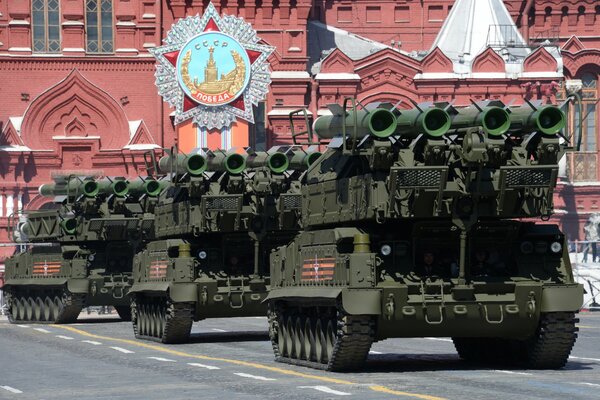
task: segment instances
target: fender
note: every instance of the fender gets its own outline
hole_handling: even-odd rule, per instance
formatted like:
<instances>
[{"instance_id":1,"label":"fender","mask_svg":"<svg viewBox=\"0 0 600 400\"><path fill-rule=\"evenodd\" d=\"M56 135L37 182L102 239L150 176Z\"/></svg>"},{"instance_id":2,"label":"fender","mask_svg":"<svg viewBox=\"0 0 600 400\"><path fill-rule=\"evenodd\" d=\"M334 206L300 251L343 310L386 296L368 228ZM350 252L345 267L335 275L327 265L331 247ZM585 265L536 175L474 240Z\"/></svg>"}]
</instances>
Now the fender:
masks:
<instances>
[{"instance_id":1,"label":"fender","mask_svg":"<svg viewBox=\"0 0 600 400\"><path fill-rule=\"evenodd\" d=\"M310 300L323 299L334 300L341 298L342 305L345 311L352 315L379 315L381 311L381 290L377 289L352 289L336 287L285 287L287 288L272 289L264 301L275 300L282 298L286 299L297 298Z\"/></svg>"},{"instance_id":2,"label":"fender","mask_svg":"<svg viewBox=\"0 0 600 400\"><path fill-rule=\"evenodd\" d=\"M16 278L6 279L3 288L8 289L9 287L30 286L63 286L68 283L69 278L43 278L45 279L35 278L22 279ZM86 290L87 293L87 287Z\"/></svg>"},{"instance_id":3,"label":"fender","mask_svg":"<svg viewBox=\"0 0 600 400\"><path fill-rule=\"evenodd\" d=\"M175 302L197 302L198 297L197 292L197 285L193 283L157 282L147 282L145 283L135 283L128 292L129 294L142 292L165 293Z\"/></svg>"},{"instance_id":4,"label":"fender","mask_svg":"<svg viewBox=\"0 0 600 400\"><path fill-rule=\"evenodd\" d=\"M562 285L543 286L542 290L541 303L541 312L549 312L572 311L577 312L582 307L583 303L584 287L580 284L566 284Z\"/></svg>"}]
</instances>

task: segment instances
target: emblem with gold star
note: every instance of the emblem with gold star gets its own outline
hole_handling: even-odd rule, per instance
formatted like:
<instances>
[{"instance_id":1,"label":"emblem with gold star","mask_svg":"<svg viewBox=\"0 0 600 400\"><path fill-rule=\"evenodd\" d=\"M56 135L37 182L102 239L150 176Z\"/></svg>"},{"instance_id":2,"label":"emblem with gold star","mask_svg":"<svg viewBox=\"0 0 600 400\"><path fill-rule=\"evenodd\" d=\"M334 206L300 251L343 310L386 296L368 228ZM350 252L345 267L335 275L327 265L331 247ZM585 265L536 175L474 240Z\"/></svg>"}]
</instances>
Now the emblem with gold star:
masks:
<instances>
[{"instance_id":1,"label":"emblem with gold star","mask_svg":"<svg viewBox=\"0 0 600 400\"><path fill-rule=\"evenodd\" d=\"M163 45L149 50L157 60L155 77L159 93L170 106L175 108L175 124L191 119L196 123L208 129L220 129L228 127L238 118L254 123L252 107L266 98L271 81L269 66L267 59L274 50L271 46L260 44L260 40L252 26L241 18L227 15L220 16L211 2L202 16L187 17L176 22L168 33Z\"/></svg>"}]
</instances>

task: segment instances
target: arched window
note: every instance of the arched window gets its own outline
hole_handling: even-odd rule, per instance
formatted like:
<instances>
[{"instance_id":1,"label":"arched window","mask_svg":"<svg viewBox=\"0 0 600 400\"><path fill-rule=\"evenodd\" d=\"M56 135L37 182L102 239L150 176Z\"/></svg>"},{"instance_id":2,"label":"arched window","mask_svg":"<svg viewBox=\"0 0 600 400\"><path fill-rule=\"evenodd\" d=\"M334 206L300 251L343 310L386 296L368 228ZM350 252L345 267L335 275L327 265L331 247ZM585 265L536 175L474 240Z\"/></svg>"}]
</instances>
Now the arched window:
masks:
<instances>
[{"instance_id":1,"label":"arched window","mask_svg":"<svg viewBox=\"0 0 600 400\"><path fill-rule=\"evenodd\" d=\"M581 96L582 100L581 115L578 107L572 107L572 118L571 125L573 128L574 138L578 139L580 132L582 136L580 151L573 154L569 167L570 171L570 180L574 182L581 181L597 181L598 179L598 114L598 72L584 72L578 77L582 82ZM582 118L581 130L579 124Z\"/></svg>"},{"instance_id":2,"label":"arched window","mask_svg":"<svg viewBox=\"0 0 600 400\"><path fill-rule=\"evenodd\" d=\"M112 53L114 48L113 41L113 11L112 0L86 0L86 32L87 36L86 40L87 50L88 53Z\"/></svg>"},{"instance_id":3,"label":"arched window","mask_svg":"<svg viewBox=\"0 0 600 400\"><path fill-rule=\"evenodd\" d=\"M60 41L59 0L32 0L32 24L33 46L33 52L40 53L53 53L60 52L61 48Z\"/></svg>"}]
</instances>

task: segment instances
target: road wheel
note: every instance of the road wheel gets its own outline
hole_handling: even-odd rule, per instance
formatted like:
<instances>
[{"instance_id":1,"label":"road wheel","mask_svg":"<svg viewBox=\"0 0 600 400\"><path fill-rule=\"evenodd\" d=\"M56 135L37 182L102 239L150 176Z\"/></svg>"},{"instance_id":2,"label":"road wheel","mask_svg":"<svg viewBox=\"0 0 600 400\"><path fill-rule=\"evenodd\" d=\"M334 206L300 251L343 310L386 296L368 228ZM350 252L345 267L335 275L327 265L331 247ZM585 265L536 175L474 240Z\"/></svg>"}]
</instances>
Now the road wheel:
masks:
<instances>
[{"instance_id":1,"label":"road wheel","mask_svg":"<svg viewBox=\"0 0 600 400\"><path fill-rule=\"evenodd\" d=\"M57 322L58 319L63 306L62 301L62 300L59 296L55 296L53 299L53 306L52 304L54 318L54 322Z\"/></svg>"},{"instance_id":2,"label":"road wheel","mask_svg":"<svg viewBox=\"0 0 600 400\"><path fill-rule=\"evenodd\" d=\"M319 363L326 363L326 340L325 335L323 329L323 323L321 318L318 318L315 325L315 351L316 361Z\"/></svg>"},{"instance_id":3,"label":"road wheel","mask_svg":"<svg viewBox=\"0 0 600 400\"><path fill-rule=\"evenodd\" d=\"M315 360L315 339L313 325L311 317L306 317L304 324L304 335L303 333L304 342L305 360L310 361Z\"/></svg>"},{"instance_id":4,"label":"road wheel","mask_svg":"<svg viewBox=\"0 0 600 400\"><path fill-rule=\"evenodd\" d=\"M302 323L303 321L301 316L296 317L294 331L295 331L294 338L294 346L296 350L296 358L301 359L306 359L306 349L304 345L304 327Z\"/></svg>"},{"instance_id":5,"label":"road wheel","mask_svg":"<svg viewBox=\"0 0 600 400\"><path fill-rule=\"evenodd\" d=\"M147 304L144 302L139 305L140 310L139 311L139 316L140 334L144 336L147 336Z\"/></svg>"},{"instance_id":6,"label":"road wheel","mask_svg":"<svg viewBox=\"0 0 600 400\"><path fill-rule=\"evenodd\" d=\"M331 319L327 321L325 336L326 340L326 362L328 362L332 359L334 348L336 337L336 331L334 328L334 323L336 322Z\"/></svg>"},{"instance_id":7,"label":"road wheel","mask_svg":"<svg viewBox=\"0 0 600 400\"><path fill-rule=\"evenodd\" d=\"M34 303L34 319L37 321L44 321L43 314L43 310L44 306L43 301L39 296L35 298Z\"/></svg>"},{"instance_id":8,"label":"road wheel","mask_svg":"<svg viewBox=\"0 0 600 400\"><path fill-rule=\"evenodd\" d=\"M280 353L281 357L289 357L289 352L286 339L287 332L285 321L283 318L278 318L278 329L277 336L278 346Z\"/></svg>"},{"instance_id":9,"label":"road wheel","mask_svg":"<svg viewBox=\"0 0 600 400\"><path fill-rule=\"evenodd\" d=\"M158 305L156 304L152 304L151 307L151 313L150 317L151 325L151 333L150 335L157 338L159 337L158 332Z\"/></svg>"},{"instance_id":10,"label":"road wheel","mask_svg":"<svg viewBox=\"0 0 600 400\"><path fill-rule=\"evenodd\" d=\"M25 319L28 321L33 321L34 319L34 312L35 302L33 298L29 297L24 300L25 302Z\"/></svg>"},{"instance_id":11,"label":"road wheel","mask_svg":"<svg viewBox=\"0 0 600 400\"><path fill-rule=\"evenodd\" d=\"M53 305L52 300L47 295L44 299L43 308L43 317L45 321L52 322L54 321L53 309Z\"/></svg>"},{"instance_id":12,"label":"road wheel","mask_svg":"<svg viewBox=\"0 0 600 400\"><path fill-rule=\"evenodd\" d=\"M286 346L288 350L289 355L287 355L291 358L295 358L296 356L296 350L294 344L294 326L293 319L290 315L286 321Z\"/></svg>"}]
</instances>

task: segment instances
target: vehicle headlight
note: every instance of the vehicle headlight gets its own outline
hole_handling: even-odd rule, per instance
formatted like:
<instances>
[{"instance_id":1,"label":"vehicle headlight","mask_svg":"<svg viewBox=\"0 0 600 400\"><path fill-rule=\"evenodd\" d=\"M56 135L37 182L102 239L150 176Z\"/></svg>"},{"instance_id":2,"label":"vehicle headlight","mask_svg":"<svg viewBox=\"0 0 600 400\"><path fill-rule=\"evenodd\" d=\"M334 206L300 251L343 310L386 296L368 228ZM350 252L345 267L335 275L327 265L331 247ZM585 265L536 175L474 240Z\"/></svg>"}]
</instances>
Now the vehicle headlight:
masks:
<instances>
[{"instance_id":1,"label":"vehicle headlight","mask_svg":"<svg viewBox=\"0 0 600 400\"><path fill-rule=\"evenodd\" d=\"M387 256L391 254L392 250L391 246L387 244L386 244L382 246L381 245L380 251L383 256Z\"/></svg>"},{"instance_id":2,"label":"vehicle headlight","mask_svg":"<svg viewBox=\"0 0 600 400\"><path fill-rule=\"evenodd\" d=\"M550 249L553 253L557 254L561 252L562 250L562 244L559 242L554 242L552 243L551 244Z\"/></svg>"},{"instance_id":3,"label":"vehicle headlight","mask_svg":"<svg viewBox=\"0 0 600 400\"><path fill-rule=\"evenodd\" d=\"M198 252L198 258L202 260L203 260L207 258L207 252L203 250L202 250Z\"/></svg>"}]
</instances>

